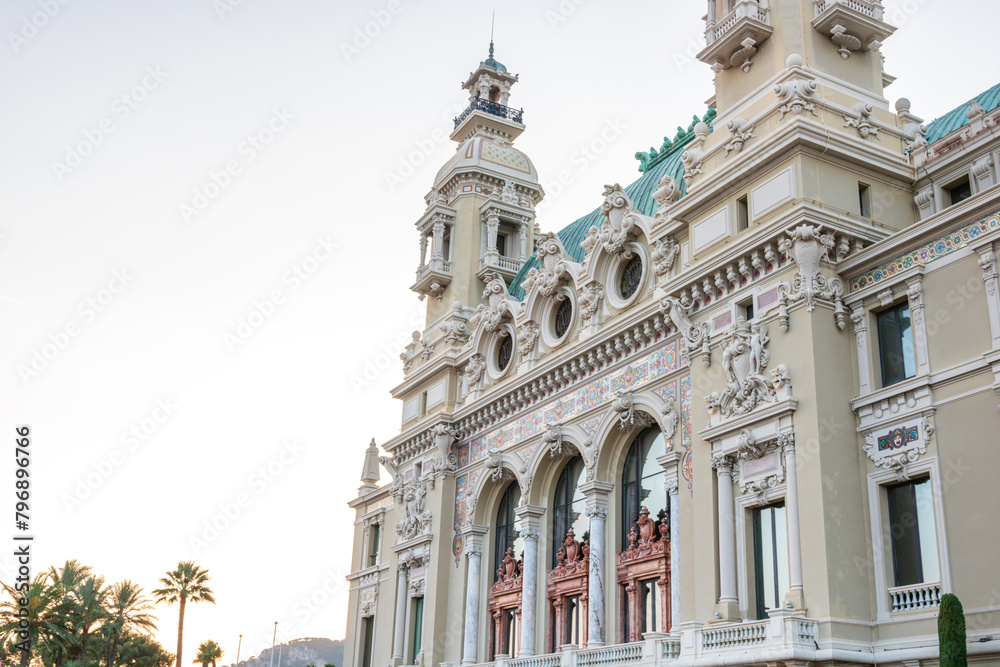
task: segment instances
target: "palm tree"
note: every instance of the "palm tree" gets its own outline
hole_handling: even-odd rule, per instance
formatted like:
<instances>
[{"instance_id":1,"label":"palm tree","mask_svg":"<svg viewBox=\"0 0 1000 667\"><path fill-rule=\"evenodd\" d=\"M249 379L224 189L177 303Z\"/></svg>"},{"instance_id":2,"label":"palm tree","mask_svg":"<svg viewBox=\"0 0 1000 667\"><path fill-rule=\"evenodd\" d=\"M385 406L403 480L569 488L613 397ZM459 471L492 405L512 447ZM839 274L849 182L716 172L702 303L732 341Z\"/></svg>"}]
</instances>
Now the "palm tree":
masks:
<instances>
[{"instance_id":1,"label":"palm tree","mask_svg":"<svg viewBox=\"0 0 1000 667\"><path fill-rule=\"evenodd\" d=\"M218 659L222 656L223 652L220 646L214 640L207 640L200 645L196 656L193 662L198 663L205 667L211 664L211 667L216 667Z\"/></svg>"},{"instance_id":2,"label":"palm tree","mask_svg":"<svg viewBox=\"0 0 1000 667\"><path fill-rule=\"evenodd\" d=\"M18 591L5 583L0 582L9 599L4 599L0 604L0 640L4 645L23 646L24 636L20 634L22 630L21 621L26 619L28 626L29 649L20 651L20 667L27 667L34 654L45 651L51 653L63 643L72 639L71 633L67 630L68 618L68 607L64 600L61 586L49 584L50 574L44 572L35 576L26 591ZM21 600L26 600L27 618L21 615Z\"/></svg>"},{"instance_id":3,"label":"palm tree","mask_svg":"<svg viewBox=\"0 0 1000 667\"><path fill-rule=\"evenodd\" d=\"M118 647L122 634L130 630L156 630L156 618L147 612L153 608L150 600L144 596L140 587L127 580L117 583L110 587L108 607L109 615L104 627L107 631L106 667L114 667L117 659Z\"/></svg>"},{"instance_id":4,"label":"palm tree","mask_svg":"<svg viewBox=\"0 0 1000 667\"><path fill-rule=\"evenodd\" d=\"M190 561L179 562L175 570L167 573L160 581L164 587L153 591L156 601L170 603L179 602L179 613L176 660L176 667L181 667L182 661L183 629L185 607L188 601L193 602L205 602L216 603L211 589L206 585L210 578L207 571Z\"/></svg>"},{"instance_id":5,"label":"palm tree","mask_svg":"<svg viewBox=\"0 0 1000 667\"><path fill-rule=\"evenodd\" d=\"M103 577L91 575L85 578L73 591L74 602L73 613L75 624L79 626L81 632L80 643L80 660L83 665L87 665L89 639L95 624L103 622L108 617L108 611L106 607L109 591L104 584L105 581Z\"/></svg>"}]
</instances>

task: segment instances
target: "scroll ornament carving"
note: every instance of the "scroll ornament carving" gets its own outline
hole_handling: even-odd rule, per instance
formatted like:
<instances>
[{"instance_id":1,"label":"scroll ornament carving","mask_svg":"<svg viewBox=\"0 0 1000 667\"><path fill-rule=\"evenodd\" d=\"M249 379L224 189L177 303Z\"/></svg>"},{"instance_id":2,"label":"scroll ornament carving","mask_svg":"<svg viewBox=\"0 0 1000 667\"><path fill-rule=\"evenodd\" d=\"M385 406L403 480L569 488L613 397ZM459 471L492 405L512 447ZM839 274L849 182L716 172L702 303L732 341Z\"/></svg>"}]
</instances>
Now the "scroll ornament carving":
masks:
<instances>
[{"instance_id":1,"label":"scroll ornament carving","mask_svg":"<svg viewBox=\"0 0 1000 667\"><path fill-rule=\"evenodd\" d=\"M416 349L420 344L420 339L421 335L419 331L414 331L412 334L412 339L405 347L404 352L400 353L400 358L403 363L403 370L404 374L408 373L411 370L413 361L417 355Z\"/></svg>"},{"instance_id":2,"label":"scroll ornament carving","mask_svg":"<svg viewBox=\"0 0 1000 667\"><path fill-rule=\"evenodd\" d=\"M483 469L490 478L493 483L498 483L511 476L511 472L503 466L502 456L499 450L493 449L487 452L487 458Z\"/></svg>"},{"instance_id":3,"label":"scroll ornament carving","mask_svg":"<svg viewBox=\"0 0 1000 667\"><path fill-rule=\"evenodd\" d=\"M515 313L505 282L499 274L493 273L487 283L482 296L485 303L479 305L473 316L469 320L469 325L474 330L481 324L487 332L495 332L500 328L505 319L514 317Z\"/></svg>"},{"instance_id":4,"label":"scroll ornament carving","mask_svg":"<svg viewBox=\"0 0 1000 667\"><path fill-rule=\"evenodd\" d=\"M607 222L596 232L596 239L610 255L619 255L624 259L631 259L633 254L627 247L627 243L634 239L640 228L637 223L639 219L648 217L642 215L634 206L632 202L620 184L606 185L603 193L605 198L601 206L601 213L607 218Z\"/></svg>"},{"instance_id":5,"label":"scroll ornament carving","mask_svg":"<svg viewBox=\"0 0 1000 667\"><path fill-rule=\"evenodd\" d=\"M485 358L482 354L476 353L470 358L465 368L465 376L470 389L475 387L482 380L486 365Z\"/></svg>"},{"instance_id":6,"label":"scroll ornament carving","mask_svg":"<svg viewBox=\"0 0 1000 667\"><path fill-rule=\"evenodd\" d=\"M864 138L871 136L878 138L879 128L871 122L871 115L875 109L870 103L860 102L852 106L852 115L845 115L845 127L852 127L856 129L861 137Z\"/></svg>"},{"instance_id":7,"label":"scroll ornament carving","mask_svg":"<svg viewBox=\"0 0 1000 667\"><path fill-rule=\"evenodd\" d=\"M818 93L818 85L816 81L808 79L792 79L792 80L776 84L774 91L780 103L779 109L780 119L789 113L801 114L804 110L816 115L815 109L820 100Z\"/></svg>"},{"instance_id":8,"label":"scroll ornament carving","mask_svg":"<svg viewBox=\"0 0 1000 667\"><path fill-rule=\"evenodd\" d=\"M518 345L518 349L522 359L526 358L534 349L539 336L539 324L534 320L523 323L518 329L517 335Z\"/></svg>"},{"instance_id":9,"label":"scroll ornament carving","mask_svg":"<svg viewBox=\"0 0 1000 667\"><path fill-rule=\"evenodd\" d=\"M747 141L755 136L753 130L755 127L746 120L742 118L735 118L727 123L727 129L731 134L730 140L724 147L726 151L726 157L731 151L740 152Z\"/></svg>"},{"instance_id":10,"label":"scroll ornament carving","mask_svg":"<svg viewBox=\"0 0 1000 667\"><path fill-rule=\"evenodd\" d=\"M451 311L445 321L439 328L443 335L446 343L451 346L460 346L465 344L469 339L471 333L466 325L465 318L462 313L462 303L457 301L453 305Z\"/></svg>"},{"instance_id":11,"label":"scroll ornament carving","mask_svg":"<svg viewBox=\"0 0 1000 667\"><path fill-rule=\"evenodd\" d=\"M654 272L659 283L662 283L668 276L680 251L680 246L673 239L668 237L666 240L655 240L651 255L654 266Z\"/></svg>"},{"instance_id":12,"label":"scroll ornament carving","mask_svg":"<svg viewBox=\"0 0 1000 667\"><path fill-rule=\"evenodd\" d=\"M588 518L595 519L593 518L604 519L607 517L608 509L606 505L597 505L593 506L586 506L584 512Z\"/></svg>"},{"instance_id":13,"label":"scroll ornament carving","mask_svg":"<svg viewBox=\"0 0 1000 667\"><path fill-rule=\"evenodd\" d=\"M563 439L562 424L547 424L542 437L542 443L547 446L549 457L554 459L563 457L569 455L574 448Z\"/></svg>"},{"instance_id":14,"label":"scroll ornament carving","mask_svg":"<svg viewBox=\"0 0 1000 667\"><path fill-rule=\"evenodd\" d=\"M432 516L430 512L425 509L426 489L420 479L414 478L399 487L400 494L399 499L405 511L405 518L396 524L397 535L404 540L411 539L429 531Z\"/></svg>"},{"instance_id":15,"label":"scroll ornament carving","mask_svg":"<svg viewBox=\"0 0 1000 667\"><path fill-rule=\"evenodd\" d=\"M666 210L668 206L679 199L681 195L680 185L673 176L667 174L659 182L656 189L653 194L653 198L658 203L658 208L654 215L656 222L661 223L666 221Z\"/></svg>"},{"instance_id":16,"label":"scroll ornament carving","mask_svg":"<svg viewBox=\"0 0 1000 667\"><path fill-rule=\"evenodd\" d=\"M674 297L665 297L660 299L659 308L670 320L677 330L684 336L686 344L686 352L689 362L697 350L701 351L703 364L707 367L711 365L710 334L710 326L705 322L699 327L691 321L683 304Z\"/></svg>"},{"instance_id":17,"label":"scroll ornament carving","mask_svg":"<svg viewBox=\"0 0 1000 667\"><path fill-rule=\"evenodd\" d=\"M549 232L543 236L536 246L536 257L540 264L539 268L530 269L521 284L526 294L536 288L542 296L549 297L553 295L561 284L565 283L571 276L567 257L560 243L556 234Z\"/></svg>"},{"instance_id":18,"label":"scroll ornament carving","mask_svg":"<svg viewBox=\"0 0 1000 667\"><path fill-rule=\"evenodd\" d=\"M695 177L699 175L703 174L703 164L706 156L704 148L704 144L708 134L709 128L707 124L703 122L698 122L694 128L695 138L690 143L685 151L681 154L681 160L685 168L684 179L685 184L690 187Z\"/></svg>"},{"instance_id":19,"label":"scroll ornament carving","mask_svg":"<svg viewBox=\"0 0 1000 667\"><path fill-rule=\"evenodd\" d=\"M652 424L653 418L648 414L635 408L634 395L630 392L626 392L617 397L612 403L612 410L619 415L620 419L619 424L619 430L624 431L636 428L644 428Z\"/></svg>"},{"instance_id":20,"label":"scroll ornament carving","mask_svg":"<svg viewBox=\"0 0 1000 667\"><path fill-rule=\"evenodd\" d=\"M710 415L717 412L726 417L742 415L749 413L762 403L776 401L776 394L771 382L763 375L769 356L766 346L769 340L766 324L748 324L741 316L730 329L723 343L723 358L722 362L727 382L722 392L715 392L705 397Z\"/></svg>"},{"instance_id":21,"label":"scroll ornament carving","mask_svg":"<svg viewBox=\"0 0 1000 667\"><path fill-rule=\"evenodd\" d=\"M519 199L514 181L507 179L500 193L500 198L501 202L509 204L518 205L519 203Z\"/></svg>"},{"instance_id":22,"label":"scroll ornament carving","mask_svg":"<svg viewBox=\"0 0 1000 667\"><path fill-rule=\"evenodd\" d=\"M787 331L789 326L788 313L788 304L804 300L809 313L814 310L817 299L834 300L835 308L834 316L838 329L843 330L846 325L846 309L843 303L844 286L839 277L825 278L820 271L820 260L836 244L830 235L821 233L821 228L806 224L802 224L787 233L789 237L779 242L779 250L790 254L798 267L792 283L782 282L778 287L779 298L781 302L779 310L779 321L782 331Z\"/></svg>"},{"instance_id":23,"label":"scroll ornament carving","mask_svg":"<svg viewBox=\"0 0 1000 667\"><path fill-rule=\"evenodd\" d=\"M585 286L583 291L579 297L579 301L581 316L583 322L590 322L595 318L599 311L603 294L603 286L600 282L592 281Z\"/></svg>"}]
</instances>

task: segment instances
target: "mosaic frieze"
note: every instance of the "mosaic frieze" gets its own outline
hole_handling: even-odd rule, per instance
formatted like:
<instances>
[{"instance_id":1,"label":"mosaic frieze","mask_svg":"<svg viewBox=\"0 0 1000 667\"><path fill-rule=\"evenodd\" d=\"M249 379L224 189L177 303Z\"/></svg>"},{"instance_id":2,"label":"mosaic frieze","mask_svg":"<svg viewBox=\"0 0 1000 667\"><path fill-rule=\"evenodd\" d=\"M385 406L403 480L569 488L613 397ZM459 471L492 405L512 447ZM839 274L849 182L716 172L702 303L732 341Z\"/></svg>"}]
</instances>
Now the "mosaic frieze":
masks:
<instances>
[{"instance_id":1,"label":"mosaic frieze","mask_svg":"<svg viewBox=\"0 0 1000 667\"><path fill-rule=\"evenodd\" d=\"M851 281L850 290L854 292L878 283L891 277L915 265L923 265L965 247L984 234L1000 228L1000 213L996 213L991 216L962 228L868 272Z\"/></svg>"}]
</instances>

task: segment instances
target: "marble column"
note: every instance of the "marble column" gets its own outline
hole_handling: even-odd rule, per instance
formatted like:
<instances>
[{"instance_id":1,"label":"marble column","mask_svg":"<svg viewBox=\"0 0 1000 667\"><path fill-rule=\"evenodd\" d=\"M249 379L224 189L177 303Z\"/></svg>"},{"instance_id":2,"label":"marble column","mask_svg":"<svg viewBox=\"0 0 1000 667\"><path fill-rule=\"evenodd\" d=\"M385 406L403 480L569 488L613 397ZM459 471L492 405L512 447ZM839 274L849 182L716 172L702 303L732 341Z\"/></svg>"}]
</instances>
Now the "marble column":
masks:
<instances>
[{"instance_id":1,"label":"marble column","mask_svg":"<svg viewBox=\"0 0 1000 667\"><path fill-rule=\"evenodd\" d=\"M519 246L519 260L524 261L527 259L526 251L527 245L527 223L522 222L519 226L518 234Z\"/></svg>"},{"instance_id":2,"label":"marble column","mask_svg":"<svg viewBox=\"0 0 1000 667\"><path fill-rule=\"evenodd\" d=\"M718 482L718 532L719 558L720 596L716 611L717 617L723 620L735 620L739 618L737 583L737 567L736 563L734 505L732 459L726 455L713 458L712 465L717 470Z\"/></svg>"},{"instance_id":3,"label":"marble column","mask_svg":"<svg viewBox=\"0 0 1000 667\"><path fill-rule=\"evenodd\" d=\"M680 452L673 449L672 438L670 443L671 451L656 459L664 469L665 473L664 483L668 501L669 513L668 517L670 530L670 568L669 579L670 583L671 627L663 629L668 632L674 632L680 623L680 562L679 555L680 551L679 532L679 501L678 497L680 464L681 456Z\"/></svg>"},{"instance_id":4,"label":"marble column","mask_svg":"<svg viewBox=\"0 0 1000 667\"><path fill-rule=\"evenodd\" d=\"M397 582L394 639L392 659L403 661L405 649L405 636L408 577L408 561L400 559L397 565Z\"/></svg>"},{"instance_id":5,"label":"marble column","mask_svg":"<svg viewBox=\"0 0 1000 667\"><path fill-rule=\"evenodd\" d=\"M472 665L478 663L478 633L479 625L481 564L483 541L483 537L488 529L484 526L467 526L462 529L465 545L465 553L467 561L467 583L464 634L463 654L462 665Z\"/></svg>"},{"instance_id":6,"label":"marble column","mask_svg":"<svg viewBox=\"0 0 1000 667\"><path fill-rule=\"evenodd\" d=\"M585 513L589 519L590 545L589 559L590 563L588 597L588 647L599 647L605 644L605 559L605 524L608 511L609 492L613 489L613 484L594 480L585 483L579 487L586 497Z\"/></svg>"},{"instance_id":7,"label":"marble column","mask_svg":"<svg viewBox=\"0 0 1000 667\"><path fill-rule=\"evenodd\" d=\"M785 461L786 487L786 496L785 500L789 564L789 581L790 589L785 599L792 603L793 609L804 609L804 601L801 546L796 461L793 432L779 435L779 444L782 448Z\"/></svg>"},{"instance_id":8,"label":"marble column","mask_svg":"<svg viewBox=\"0 0 1000 667\"><path fill-rule=\"evenodd\" d=\"M538 579L538 550L541 525L541 519L545 511L545 507L523 505L516 508L515 513L520 523L520 534L524 541L524 548L522 582L521 631L519 657L529 657L535 655L536 622Z\"/></svg>"},{"instance_id":9,"label":"marble column","mask_svg":"<svg viewBox=\"0 0 1000 667\"><path fill-rule=\"evenodd\" d=\"M712 44L715 40L716 14L716 0L707 0L707 23L706 38L707 44Z\"/></svg>"}]
</instances>

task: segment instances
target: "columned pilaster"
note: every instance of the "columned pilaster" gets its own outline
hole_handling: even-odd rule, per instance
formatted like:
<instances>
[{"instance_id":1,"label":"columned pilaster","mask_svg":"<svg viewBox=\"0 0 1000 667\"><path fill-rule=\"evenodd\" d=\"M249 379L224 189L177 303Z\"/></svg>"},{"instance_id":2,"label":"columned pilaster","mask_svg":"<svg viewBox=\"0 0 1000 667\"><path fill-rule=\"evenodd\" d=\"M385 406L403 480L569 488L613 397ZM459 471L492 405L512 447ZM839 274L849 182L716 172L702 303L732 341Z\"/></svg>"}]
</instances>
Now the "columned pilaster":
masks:
<instances>
[{"instance_id":1,"label":"columned pilaster","mask_svg":"<svg viewBox=\"0 0 1000 667\"><path fill-rule=\"evenodd\" d=\"M907 281L908 289L907 294L911 318L917 368L916 375L929 375L929 358L923 297L922 276L917 276Z\"/></svg>"},{"instance_id":2,"label":"columned pilaster","mask_svg":"<svg viewBox=\"0 0 1000 667\"><path fill-rule=\"evenodd\" d=\"M419 265L422 269L426 264L426 255L428 243L428 238L425 234L421 234L420 239L420 260Z\"/></svg>"},{"instance_id":3,"label":"columned pilaster","mask_svg":"<svg viewBox=\"0 0 1000 667\"><path fill-rule=\"evenodd\" d=\"M499 227L499 218L496 214L491 212L488 216L487 221L487 256L494 257L498 256L497 247L497 238Z\"/></svg>"},{"instance_id":4,"label":"columned pilaster","mask_svg":"<svg viewBox=\"0 0 1000 667\"><path fill-rule=\"evenodd\" d=\"M405 643L406 614L408 579L408 560L400 559L397 563L397 582L395 616L394 642L392 660L398 664L404 659Z\"/></svg>"},{"instance_id":5,"label":"columned pilaster","mask_svg":"<svg viewBox=\"0 0 1000 667\"><path fill-rule=\"evenodd\" d=\"M978 263L982 271L982 276L986 289L986 293L993 345L993 349L1000 349L1000 285L998 285L998 275L996 263L996 255L991 244L976 249L980 257Z\"/></svg>"},{"instance_id":6,"label":"columned pilaster","mask_svg":"<svg viewBox=\"0 0 1000 667\"><path fill-rule=\"evenodd\" d=\"M515 513L520 521L520 534L524 541L524 548L522 578L522 595L520 651L517 657L529 657L535 655L536 617L538 578L538 545L541 527L541 518L544 514L546 508L535 506L526 505L516 508Z\"/></svg>"},{"instance_id":7,"label":"columned pilaster","mask_svg":"<svg viewBox=\"0 0 1000 667\"><path fill-rule=\"evenodd\" d=\"M489 531L486 526L469 525L462 529L465 546L464 552L467 560L467 583L464 634L463 654L462 665L472 665L478 663L478 633L479 625L481 562L484 536Z\"/></svg>"},{"instance_id":8,"label":"columned pilaster","mask_svg":"<svg viewBox=\"0 0 1000 667\"><path fill-rule=\"evenodd\" d=\"M778 441L785 460L786 488L786 494L785 498L789 563L789 581L790 589L785 598L795 610L805 610L803 585L802 562L796 463L794 433L786 433L780 435Z\"/></svg>"},{"instance_id":9,"label":"columned pilaster","mask_svg":"<svg viewBox=\"0 0 1000 667\"><path fill-rule=\"evenodd\" d=\"M527 222L523 222L519 224L518 232L519 252L518 258L521 262L526 261L527 257L526 251L527 249Z\"/></svg>"},{"instance_id":10,"label":"columned pilaster","mask_svg":"<svg viewBox=\"0 0 1000 667\"><path fill-rule=\"evenodd\" d=\"M863 305L859 305L851 310L851 318L854 328L856 339L859 376L859 394L863 396L871 392L871 375L867 339L868 330L867 325L868 314Z\"/></svg>"},{"instance_id":11,"label":"columned pilaster","mask_svg":"<svg viewBox=\"0 0 1000 667\"><path fill-rule=\"evenodd\" d=\"M445 225L442 221L438 220L433 224L433 236L432 261L436 260L440 262L445 260L443 253L443 245Z\"/></svg>"},{"instance_id":12,"label":"columned pilaster","mask_svg":"<svg viewBox=\"0 0 1000 667\"><path fill-rule=\"evenodd\" d=\"M596 647L605 645L605 591L604 587L605 567L605 524L608 511L609 492L614 488L613 484L594 480L584 483L580 488L586 499L585 513L589 519L590 539L588 605L588 647Z\"/></svg>"},{"instance_id":13,"label":"columned pilaster","mask_svg":"<svg viewBox=\"0 0 1000 667\"><path fill-rule=\"evenodd\" d=\"M733 462L730 456L718 456L713 459L712 465L717 471L718 493L719 560L720 596L716 609L716 618L724 620L739 620L739 611L737 585L737 567L736 563L733 478Z\"/></svg>"}]
</instances>

